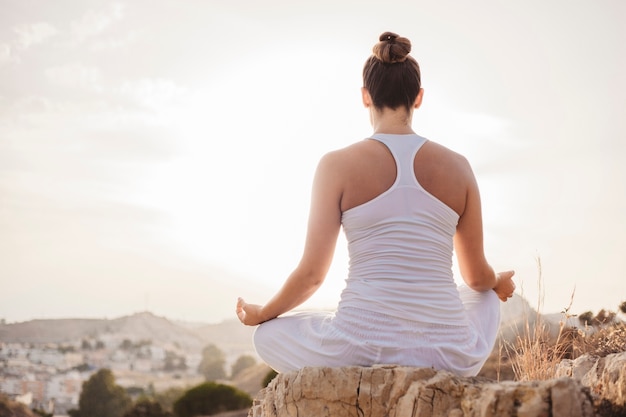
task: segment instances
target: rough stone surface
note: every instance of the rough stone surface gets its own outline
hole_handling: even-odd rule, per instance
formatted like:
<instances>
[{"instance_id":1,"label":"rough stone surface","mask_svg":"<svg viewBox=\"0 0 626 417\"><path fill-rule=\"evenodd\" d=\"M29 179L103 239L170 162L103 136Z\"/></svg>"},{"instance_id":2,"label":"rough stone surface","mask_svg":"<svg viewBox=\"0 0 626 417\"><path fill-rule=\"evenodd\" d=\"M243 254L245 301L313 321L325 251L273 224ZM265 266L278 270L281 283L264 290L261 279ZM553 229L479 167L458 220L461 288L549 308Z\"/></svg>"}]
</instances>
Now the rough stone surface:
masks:
<instances>
[{"instance_id":1,"label":"rough stone surface","mask_svg":"<svg viewBox=\"0 0 626 417\"><path fill-rule=\"evenodd\" d=\"M459 417L504 417L508 416L529 417L588 417L595 416L589 392L578 380L566 377L545 381L519 382L507 381L498 383L480 378L463 378L444 371L437 372L432 369L391 366L319 368L304 368L296 372L280 374L258 395L248 417L348 417L425 417L436 416Z\"/></svg>"},{"instance_id":2,"label":"rough stone surface","mask_svg":"<svg viewBox=\"0 0 626 417\"><path fill-rule=\"evenodd\" d=\"M599 358L587 355L583 355L575 360L563 360L556 369L556 377L571 377L580 380L583 385L589 388L594 402L597 406L604 402L612 404L616 408L620 407L625 413L621 415L626 415L626 352L623 352Z\"/></svg>"}]
</instances>

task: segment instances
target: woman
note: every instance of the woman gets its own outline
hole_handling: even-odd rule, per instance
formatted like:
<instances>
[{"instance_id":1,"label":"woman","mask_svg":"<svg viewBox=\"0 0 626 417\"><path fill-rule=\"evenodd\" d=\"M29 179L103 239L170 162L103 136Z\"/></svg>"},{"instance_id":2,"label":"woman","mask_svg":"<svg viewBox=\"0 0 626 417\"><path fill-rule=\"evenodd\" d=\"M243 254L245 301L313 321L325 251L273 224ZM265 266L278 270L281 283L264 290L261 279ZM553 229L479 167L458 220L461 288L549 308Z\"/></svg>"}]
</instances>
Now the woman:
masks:
<instances>
[{"instance_id":1,"label":"woman","mask_svg":"<svg viewBox=\"0 0 626 417\"><path fill-rule=\"evenodd\" d=\"M240 298L235 310L243 325L258 325L254 338L255 348L262 359L280 373L307 366L366 366L383 363L444 369L463 376L477 375L493 347L499 324L499 301L512 297L515 286L512 280L513 271L495 273L484 256L481 205L478 187L470 166L464 157L418 135L411 128L413 111L421 106L423 94L418 63L410 56L411 41L388 31L381 35L364 67L362 95L374 132L370 138L325 155L320 161L315 175L306 243L301 261L275 296L264 305L249 304ZM321 286L330 265L341 226L347 236L350 259L349 275L336 312L301 313L278 317L303 303ZM451 272L454 248L465 285L457 288Z\"/></svg>"}]
</instances>

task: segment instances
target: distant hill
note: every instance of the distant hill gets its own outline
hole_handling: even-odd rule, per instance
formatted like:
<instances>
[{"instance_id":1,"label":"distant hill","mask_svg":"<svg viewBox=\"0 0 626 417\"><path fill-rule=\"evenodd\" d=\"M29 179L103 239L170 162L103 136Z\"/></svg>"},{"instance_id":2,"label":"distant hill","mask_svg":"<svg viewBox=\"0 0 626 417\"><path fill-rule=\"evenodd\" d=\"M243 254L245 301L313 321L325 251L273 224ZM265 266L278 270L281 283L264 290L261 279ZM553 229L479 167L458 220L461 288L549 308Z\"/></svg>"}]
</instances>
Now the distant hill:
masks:
<instances>
[{"instance_id":1,"label":"distant hill","mask_svg":"<svg viewBox=\"0 0 626 417\"><path fill-rule=\"evenodd\" d=\"M538 318L543 317L537 311L531 307L527 300L515 293L514 296L506 302L500 304L501 318L500 330L499 335L502 340L513 342L518 335L523 334L527 324L529 328L533 328Z\"/></svg>"},{"instance_id":2,"label":"distant hill","mask_svg":"<svg viewBox=\"0 0 626 417\"><path fill-rule=\"evenodd\" d=\"M529 331L532 333L538 321L542 322L549 334L556 337L559 332L562 321L568 327L580 327L581 325L577 316L566 317L565 313L555 313L543 314L530 306L527 300L516 294L505 303L501 303L501 322L499 334L500 339L511 342L515 341L516 337L525 335Z\"/></svg>"},{"instance_id":3,"label":"distant hill","mask_svg":"<svg viewBox=\"0 0 626 417\"><path fill-rule=\"evenodd\" d=\"M252 334L255 328L243 326L236 320L225 321L221 323L189 326L171 321L164 317L160 317L148 312L143 312L113 319L40 319L17 323L0 324L0 342L43 343L70 343L86 339L90 340L97 339L129 340L133 342L144 340L150 340L156 345L164 346L169 345L176 345L189 352L198 352L207 344L212 343L224 350L232 348L241 351L252 350Z\"/></svg>"},{"instance_id":4,"label":"distant hill","mask_svg":"<svg viewBox=\"0 0 626 417\"><path fill-rule=\"evenodd\" d=\"M189 352L198 352L205 346L211 343L216 345L226 352L253 352L252 339L254 327L244 326L235 319L228 320L214 324L193 323L193 324L172 321L164 317L157 316L149 312L142 312L114 319L40 319L17 323L0 324L0 342L43 343L70 343L86 339L130 340L136 342L143 340L150 340L157 346L175 345ZM500 337L511 341L519 332L523 332L527 322L531 329L539 317L544 320L553 328L558 329L559 315L542 315L537 313L524 298L516 294L513 298L501 305L502 320L500 330Z\"/></svg>"},{"instance_id":5,"label":"distant hill","mask_svg":"<svg viewBox=\"0 0 626 417\"><path fill-rule=\"evenodd\" d=\"M37 319L24 322L5 324L0 324L0 341L5 342L40 343L60 343L78 340L100 334L110 331L108 327L109 320L95 319Z\"/></svg>"}]
</instances>

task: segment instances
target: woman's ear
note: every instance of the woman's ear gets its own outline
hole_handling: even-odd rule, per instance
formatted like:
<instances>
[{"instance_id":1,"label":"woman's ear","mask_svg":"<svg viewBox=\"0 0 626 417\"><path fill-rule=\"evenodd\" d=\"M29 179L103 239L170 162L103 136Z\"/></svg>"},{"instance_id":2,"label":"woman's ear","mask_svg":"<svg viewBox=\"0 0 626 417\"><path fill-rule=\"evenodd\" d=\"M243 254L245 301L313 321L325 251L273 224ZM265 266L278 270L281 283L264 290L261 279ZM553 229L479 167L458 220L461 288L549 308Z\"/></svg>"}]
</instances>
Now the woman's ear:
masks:
<instances>
[{"instance_id":1,"label":"woman's ear","mask_svg":"<svg viewBox=\"0 0 626 417\"><path fill-rule=\"evenodd\" d=\"M421 106L424 92L423 88L420 88L419 92L415 100L414 105L414 109L418 109Z\"/></svg>"},{"instance_id":2,"label":"woman's ear","mask_svg":"<svg viewBox=\"0 0 626 417\"><path fill-rule=\"evenodd\" d=\"M362 87L361 90L362 95L362 99L364 107L368 108L372 106L372 100L368 90L364 87Z\"/></svg>"}]
</instances>

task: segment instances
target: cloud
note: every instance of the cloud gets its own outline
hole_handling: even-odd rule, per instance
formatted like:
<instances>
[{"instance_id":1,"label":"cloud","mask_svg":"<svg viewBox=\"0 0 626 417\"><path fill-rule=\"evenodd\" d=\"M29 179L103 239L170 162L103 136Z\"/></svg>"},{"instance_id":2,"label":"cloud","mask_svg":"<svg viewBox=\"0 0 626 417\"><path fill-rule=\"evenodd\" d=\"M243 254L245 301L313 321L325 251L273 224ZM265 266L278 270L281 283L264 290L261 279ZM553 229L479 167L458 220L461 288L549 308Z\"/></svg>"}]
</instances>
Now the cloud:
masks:
<instances>
[{"instance_id":1,"label":"cloud","mask_svg":"<svg viewBox=\"0 0 626 417\"><path fill-rule=\"evenodd\" d=\"M19 26L13 29L18 36L18 40L17 44L21 47L25 49L37 44L42 43L51 37L57 34L58 30L50 24L45 22L36 23Z\"/></svg>"},{"instance_id":2,"label":"cloud","mask_svg":"<svg viewBox=\"0 0 626 417\"><path fill-rule=\"evenodd\" d=\"M187 92L187 89L168 79L156 78L154 79L146 78L130 82L124 82L120 88L120 93L125 96L142 105L152 108L159 108L180 98Z\"/></svg>"},{"instance_id":3,"label":"cloud","mask_svg":"<svg viewBox=\"0 0 626 417\"><path fill-rule=\"evenodd\" d=\"M70 28L72 36L77 43L80 43L87 39L97 35L103 32L117 21L121 20L124 15L124 6L118 3L111 6L109 12L103 12L89 11L83 15L80 19L71 23Z\"/></svg>"},{"instance_id":4,"label":"cloud","mask_svg":"<svg viewBox=\"0 0 626 417\"><path fill-rule=\"evenodd\" d=\"M132 44L132 43L137 42L140 37L138 34L138 32L133 30L120 36L117 36L106 39L99 40L93 43L92 47L90 48L94 51L113 50L118 49L125 48Z\"/></svg>"},{"instance_id":5,"label":"cloud","mask_svg":"<svg viewBox=\"0 0 626 417\"><path fill-rule=\"evenodd\" d=\"M39 22L37 23L27 24L14 27L13 32L17 35L17 39L13 39L7 42L0 43L0 65L10 63L20 63L20 58L18 53L31 47L31 46L43 43L47 40L60 32L52 25L45 22Z\"/></svg>"},{"instance_id":6,"label":"cloud","mask_svg":"<svg viewBox=\"0 0 626 417\"><path fill-rule=\"evenodd\" d=\"M14 48L10 45L6 43L2 44L0 44L0 65L7 63L15 62L19 62L19 58L14 54Z\"/></svg>"},{"instance_id":7,"label":"cloud","mask_svg":"<svg viewBox=\"0 0 626 417\"><path fill-rule=\"evenodd\" d=\"M45 76L52 82L59 85L67 87L81 89L89 91L100 92L102 91L102 75L100 70L95 67L91 67L78 63L70 64L49 68L44 71Z\"/></svg>"}]
</instances>

